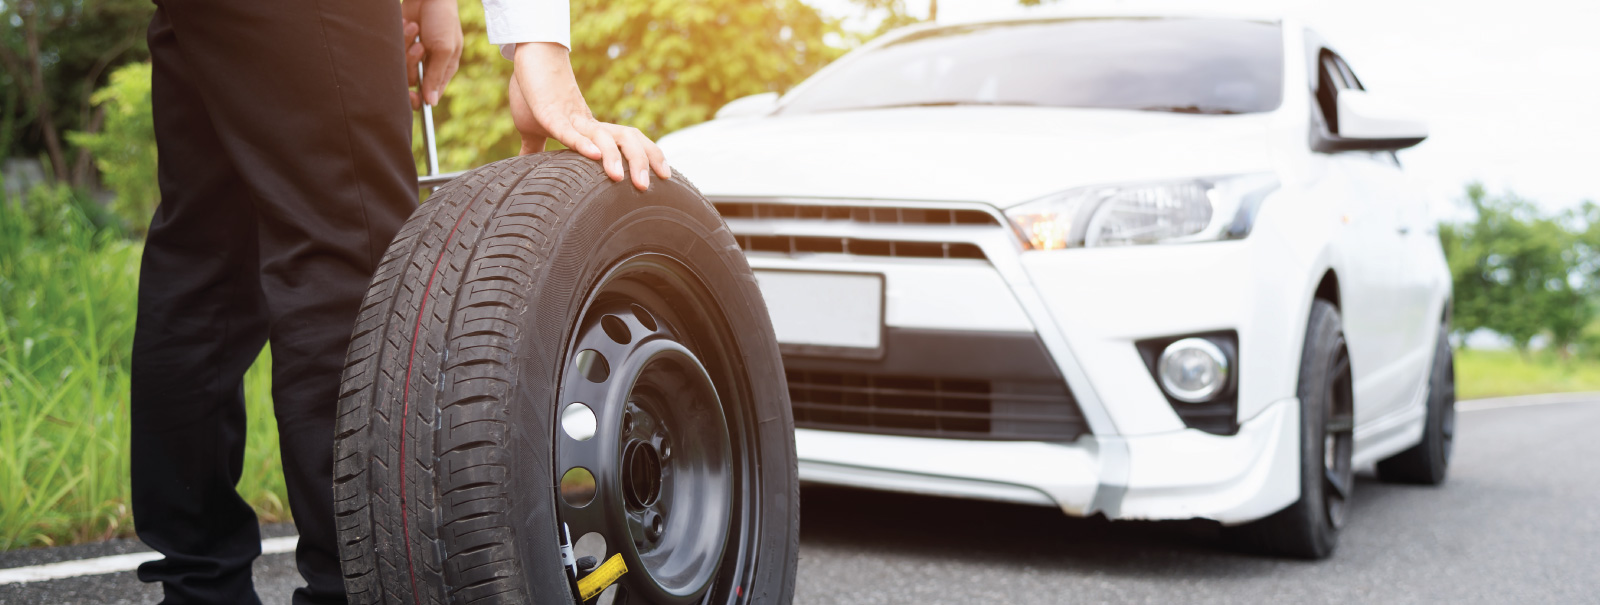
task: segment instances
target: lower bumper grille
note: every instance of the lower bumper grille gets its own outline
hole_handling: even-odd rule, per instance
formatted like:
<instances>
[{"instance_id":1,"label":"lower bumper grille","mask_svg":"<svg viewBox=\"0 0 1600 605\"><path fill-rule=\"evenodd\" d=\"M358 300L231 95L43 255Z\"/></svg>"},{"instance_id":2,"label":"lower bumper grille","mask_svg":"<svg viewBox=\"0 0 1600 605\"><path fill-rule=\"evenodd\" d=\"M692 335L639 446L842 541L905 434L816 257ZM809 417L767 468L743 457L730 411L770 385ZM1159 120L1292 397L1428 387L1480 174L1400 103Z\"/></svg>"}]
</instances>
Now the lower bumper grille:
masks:
<instances>
[{"instance_id":1,"label":"lower bumper grille","mask_svg":"<svg viewBox=\"0 0 1600 605\"><path fill-rule=\"evenodd\" d=\"M794 256L805 254L826 253L889 257L955 259L987 259L985 253L976 244L964 243L878 240L853 238L810 236L740 235L736 237L741 248L747 252L772 252Z\"/></svg>"},{"instance_id":2,"label":"lower bumper grille","mask_svg":"<svg viewBox=\"0 0 1600 605\"><path fill-rule=\"evenodd\" d=\"M787 376L796 427L803 428L926 437L984 440L1069 441L1088 431L1074 398L1063 384L1040 381L941 378L789 369Z\"/></svg>"}]
</instances>

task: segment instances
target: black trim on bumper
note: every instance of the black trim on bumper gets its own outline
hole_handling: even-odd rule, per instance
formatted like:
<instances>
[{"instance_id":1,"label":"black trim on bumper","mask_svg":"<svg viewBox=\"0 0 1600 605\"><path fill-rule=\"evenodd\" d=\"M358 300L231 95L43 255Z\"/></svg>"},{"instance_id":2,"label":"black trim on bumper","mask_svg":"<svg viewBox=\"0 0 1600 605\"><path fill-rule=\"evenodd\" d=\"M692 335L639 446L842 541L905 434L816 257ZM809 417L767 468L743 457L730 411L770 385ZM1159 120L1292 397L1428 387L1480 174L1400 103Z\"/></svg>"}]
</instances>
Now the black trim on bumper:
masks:
<instances>
[{"instance_id":1,"label":"black trim on bumper","mask_svg":"<svg viewBox=\"0 0 1600 605\"><path fill-rule=\"evenodd\" d=\"M867 360L789 355L784 356L796 427L850 432L965 439L1070 442L1089 432L1086 420L1043 344L1031 333L936 330L890 328L885 331L885 353L882 359Z\"/></svg>"},{"instance_id":2,"label":"black trim on bumper","mask_svg":"<svg viewBox=\"0 0 1600 605\"><path fill-rule=\"evenodd\" d=\"M1238 390L1240 367L1240 359L1237 333L1232 330L1179 335L1137 341L1135 345L1157 386L1177 414L1187 427L1215 434L1230 436L1238 433ZM1191 337L1203 338L1218 346L1229 359L1228 385L1216 399L1201 403L1189 403L1175 399L1161 389L1157 369L1158 359L1167 346L1179 340Z\"/></svg>"}]
</instances>

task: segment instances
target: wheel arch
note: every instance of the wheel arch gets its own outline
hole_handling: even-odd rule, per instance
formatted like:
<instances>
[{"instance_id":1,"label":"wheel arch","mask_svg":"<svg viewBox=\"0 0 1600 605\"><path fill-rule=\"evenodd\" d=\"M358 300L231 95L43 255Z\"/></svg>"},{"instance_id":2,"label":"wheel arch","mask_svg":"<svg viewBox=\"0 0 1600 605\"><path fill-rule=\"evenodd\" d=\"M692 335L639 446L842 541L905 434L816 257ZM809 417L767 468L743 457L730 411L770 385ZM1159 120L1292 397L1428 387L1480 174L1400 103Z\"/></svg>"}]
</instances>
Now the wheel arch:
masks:
<instances>
[{"instance_id":1,"label":"wheel arch","mask_svg":"<svg viewBox=\"0 0 1600 605\"><path fill-rule=\"evenodd\" d=\"M1313 293L1312 301L1319 300L1327 301L1337 309L1342 310L1337 272L1331 267L1324 271ZM1309 301L1306 308L1309 314Z\"/></svg>"}]
</instances>

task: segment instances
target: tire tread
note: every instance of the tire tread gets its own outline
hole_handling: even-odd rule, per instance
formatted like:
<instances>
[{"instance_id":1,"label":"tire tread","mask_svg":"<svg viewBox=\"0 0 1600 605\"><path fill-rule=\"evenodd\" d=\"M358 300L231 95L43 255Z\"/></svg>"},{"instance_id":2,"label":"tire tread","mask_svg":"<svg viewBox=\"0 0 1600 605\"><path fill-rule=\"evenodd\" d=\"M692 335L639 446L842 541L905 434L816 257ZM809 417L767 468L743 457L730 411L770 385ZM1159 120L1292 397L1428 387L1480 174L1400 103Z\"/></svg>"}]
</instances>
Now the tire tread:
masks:
<instances>
[{"instance_id":1,"label":"tire tread","mask_svg":"<svg viewBox=\"0 0 1600 605\"><path fill-rule=\"evenodd\" d=\"M517 343L530 335L519 323L540 283L573 281L559 274L551 257L580 200L608 179L596 163L568 151L511 158L479 169L439 189L405 224L384 256L362 304L342 378L335 443L335 485L336 515L347 590L351 603L411 605L442 603L534 603L519 555L516 528L528 520L512 518L510 467L518 433L510 409L518 375ZM786 566L769 571L782 574L780 602L791 600L798 541L798 521L790 524ZM790 482L788 502L798 505L798 482ZM788 456L789 477L797 476L792 444ZM724 230L717 241L733 239Z\"/></svg>"}]
</instances>

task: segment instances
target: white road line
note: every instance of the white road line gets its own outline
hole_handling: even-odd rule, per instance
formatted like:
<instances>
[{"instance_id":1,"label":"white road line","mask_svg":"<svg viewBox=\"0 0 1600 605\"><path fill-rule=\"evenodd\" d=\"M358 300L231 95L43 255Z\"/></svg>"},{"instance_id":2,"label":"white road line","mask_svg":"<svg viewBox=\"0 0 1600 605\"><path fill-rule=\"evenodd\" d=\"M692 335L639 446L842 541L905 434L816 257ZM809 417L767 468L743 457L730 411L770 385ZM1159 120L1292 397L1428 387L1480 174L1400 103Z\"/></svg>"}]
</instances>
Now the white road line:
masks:
<instances>
[{"instance_id":1,"label":"white road line","mask_svg":"<svg viewBox=\"0 0 1600 605\"><path fill-rule=\"evenodd\" d=\"M74 577L122 572L134 570L142 563L162 558L161 554L154 552L135 553L6 569L0 569L0 585L43 581ZM279 554L293 551L298 541L298 536L264 539L261 544L263 554Z\"/></svg>"},{"instance_id":2,"label":"white road line","mask_svg":"<svg viewBox=\"0 0 1600 605\"><path fill-rule=\"evenodd\" d=\"M1600 392L1574 392L1504 397L1484 399L1457 401L1455 409L1459 412L1468 412L1499 409L1560 404L1600 402Z\"/></svg>"}]
</instances>

